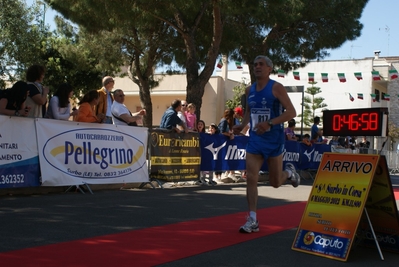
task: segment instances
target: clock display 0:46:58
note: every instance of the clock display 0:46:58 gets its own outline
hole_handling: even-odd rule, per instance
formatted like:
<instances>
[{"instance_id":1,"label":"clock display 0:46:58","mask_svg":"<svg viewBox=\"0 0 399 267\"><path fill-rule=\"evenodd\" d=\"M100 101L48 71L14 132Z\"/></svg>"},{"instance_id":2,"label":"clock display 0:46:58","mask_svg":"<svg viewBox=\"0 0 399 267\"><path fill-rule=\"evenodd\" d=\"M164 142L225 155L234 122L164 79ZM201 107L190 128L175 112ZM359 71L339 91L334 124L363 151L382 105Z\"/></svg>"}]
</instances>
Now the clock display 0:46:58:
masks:
<instances>
[{"instance_id":1,"label":"clock display 0:46:58","mask_svg":"<svg viewBox=\"0 0 399 267\"><path fill-rule=\"evenodd\" d=\"M359 130L370 131L374 131L378 129L379 125L379 112L364 112L366 113L341 114L337 114L333 115L332 122L332 127L333 131L339 131L343 129L354 131Z\"/></svg>"}]
</instances>

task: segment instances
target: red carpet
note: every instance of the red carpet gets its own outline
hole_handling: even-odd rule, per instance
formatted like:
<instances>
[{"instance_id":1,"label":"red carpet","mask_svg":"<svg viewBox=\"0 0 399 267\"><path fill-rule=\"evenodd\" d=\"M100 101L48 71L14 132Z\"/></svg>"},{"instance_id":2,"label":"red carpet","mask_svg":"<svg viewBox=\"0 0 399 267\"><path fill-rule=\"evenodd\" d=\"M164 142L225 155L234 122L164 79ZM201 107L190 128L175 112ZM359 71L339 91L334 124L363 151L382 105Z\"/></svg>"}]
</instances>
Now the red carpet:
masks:
<instances>
[{"instance_id":1,"label":"red carpet","mask_svg":"<svg viewBox=\"0 0 399 267\"><path fill-rule=\"evenodd\" d=\"M196 220L133 231L61 243L8 252L0 254L0 260L1 266L47 267L62 266L71 266L75 267L84 266L94 266L98 267L105 266L152 266L176 260L236 244L289 229L299 226L306 202L302 202L258 210L258 218L260 222L260 232L249 234L239 234L238 227L245 222L245 212L240 213Z\"/></svg>"}]
</instances>

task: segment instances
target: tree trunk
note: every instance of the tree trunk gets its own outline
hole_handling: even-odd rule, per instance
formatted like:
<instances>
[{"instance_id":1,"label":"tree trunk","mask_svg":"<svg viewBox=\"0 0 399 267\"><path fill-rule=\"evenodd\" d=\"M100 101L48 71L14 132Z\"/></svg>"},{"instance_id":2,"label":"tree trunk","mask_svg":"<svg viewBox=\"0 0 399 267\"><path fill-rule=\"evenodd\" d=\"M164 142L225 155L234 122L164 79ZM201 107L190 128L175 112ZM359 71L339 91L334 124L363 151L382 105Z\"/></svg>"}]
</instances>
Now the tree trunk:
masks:
<instances>
[{"instance_id":1,"label":"tree trunk","mask_svg":"<svg viewBox=\"0 0 399 267\"><path fill-rule=\"evenodd\" d=\"M194 34L187 33L183 35L184 40L187 51L186 69L187 81L187 85L186 90L187 94L186 101L189 103L193 103L196 107L197 120L199 120L201 116L200 110L202 105L202 98L204 93L204 89L210 78L214 70L219 51L220 44L222 39L223 25L220 6L219 8L219 1L215 0L213 3L213 37L208 49L206 62L204 68L199 75L198 63L197 48ZM191 31L191 33L196 32L195 26ZM183 24L180 28L185 28Z\"/></svg>"},{"instance_id":2,"label":"tree trunk","mask_svg":"<svg viewBox=\"0 0 399 267\"><path fill-rule=\"evenodd\" d=\"M138 85L139 89L139 96L141 104L141 105L146 111L146 115L144 116L143 123L144 126L150 128L152 127L152 119L153 109L150 91L150 85L148 77L144 76L140 73L139 78L136 78L133 74L131 70L135 68L131 65L128 69L128 73L129 77L132 81ZM137 69L136 69L136 74L141 70Z\"/></svg>"}]
</instances>

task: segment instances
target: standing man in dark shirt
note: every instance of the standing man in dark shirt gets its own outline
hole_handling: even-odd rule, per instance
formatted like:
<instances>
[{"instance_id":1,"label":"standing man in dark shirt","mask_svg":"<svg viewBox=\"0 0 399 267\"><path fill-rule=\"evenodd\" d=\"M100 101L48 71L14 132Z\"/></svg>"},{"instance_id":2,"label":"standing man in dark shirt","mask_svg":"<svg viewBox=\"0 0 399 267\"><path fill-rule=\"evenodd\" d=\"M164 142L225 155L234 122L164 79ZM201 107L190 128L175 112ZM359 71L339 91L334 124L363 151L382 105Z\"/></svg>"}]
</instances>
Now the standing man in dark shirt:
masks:
<instances>
[{"instance_id":1,"label":"standing man in dark shirt","mask_svg":"<svg viewBox=\"0 0 399 267\"><path fill-rule=\"evenodd\" d=\"M183 127L185 133L187 133L188 129L185 123L178 117L178 112L182 109L182 105L180 100L177 99L172 102L170 107L166 110L161 119L160 126L160 128L164 129L173 130L178 133L182 132L175 125L179 125Z\"/></svg>"}]
</instances>

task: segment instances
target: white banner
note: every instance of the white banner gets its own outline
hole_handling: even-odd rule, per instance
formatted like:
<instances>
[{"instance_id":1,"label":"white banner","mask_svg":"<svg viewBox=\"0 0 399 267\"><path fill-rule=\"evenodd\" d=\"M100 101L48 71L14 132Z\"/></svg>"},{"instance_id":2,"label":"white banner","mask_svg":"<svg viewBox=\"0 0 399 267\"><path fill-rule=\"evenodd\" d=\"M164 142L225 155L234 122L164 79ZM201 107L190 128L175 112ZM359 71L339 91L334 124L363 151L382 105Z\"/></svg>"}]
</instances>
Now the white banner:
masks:
<instances>
[{"instance_id":1,"label":"white banner","mask_svg":"<svg viewBox=\"0 0 399 267\"><path fill-rule=\"evenodd\" d=\"M0 115L0 188L27 187L40 185L39 178L39 165L38 148L35 129L35 120L31 118L25 118L13 116L6 116Z\"/></svg>"},{"instance_id":2,"label":"white banner","mask_svg":"<svg viewBox=\"0 0 399 267\"><path fill-rule=\"evenodd\" d=\"M40 164L42 175L42 186L54 186L77 185L84 183L91 184L100 184L145 182L149 181L148 171L146 159L147 149L148 129L143 127L118 126L106 124L86 123L81 123L48 119L38 119L36 126L38 139Z\"/></svg>"}]
</instances>

